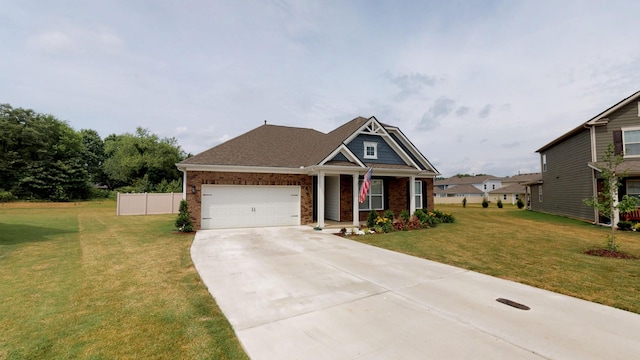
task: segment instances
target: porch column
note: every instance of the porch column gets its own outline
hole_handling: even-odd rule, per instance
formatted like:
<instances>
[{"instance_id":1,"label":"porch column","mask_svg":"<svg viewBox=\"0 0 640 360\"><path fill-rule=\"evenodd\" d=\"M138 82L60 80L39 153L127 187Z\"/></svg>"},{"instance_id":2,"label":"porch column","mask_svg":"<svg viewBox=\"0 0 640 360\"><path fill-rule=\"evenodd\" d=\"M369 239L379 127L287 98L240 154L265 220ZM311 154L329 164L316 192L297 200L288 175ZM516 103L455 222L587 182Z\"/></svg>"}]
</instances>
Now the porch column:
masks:
<instances>
[{"instance_id":1,"label":"porch column","mask_svg":"<svg viewBox=\"0 0 640 360\"><path fill-rule=\"evenodd\" d=\"M353 225L355 228L359 228L359 186L358 188L359 182L359 174L353 174L352 197L353 221Z\"/></svg>"},{"instance_id":2,"label":"porch column","mask_svg":"<svg viewBox=\"0 0 640 360\"><path fill-rule=\"evenodd\" d=\"M415 176L410 176L409 191L409 198L410 196L409 203L409 211L410 215L413 215L416 210L415 195ZM425 196L425 194L422 195Z\"/></svg>"},{"instance_id":3,"label":"porch column","mask_svg":"<svg viewBox=\"0 0 640 360\"><path fill-rule=\"evenodd\" d=\"M317 202L318 200L317 209L317 215L318 219L317 227L322 228L325 226L325 208L324 210L325 204L325 174L322 172L318 172L318 191Z\"/></svg>"}]
</instances>

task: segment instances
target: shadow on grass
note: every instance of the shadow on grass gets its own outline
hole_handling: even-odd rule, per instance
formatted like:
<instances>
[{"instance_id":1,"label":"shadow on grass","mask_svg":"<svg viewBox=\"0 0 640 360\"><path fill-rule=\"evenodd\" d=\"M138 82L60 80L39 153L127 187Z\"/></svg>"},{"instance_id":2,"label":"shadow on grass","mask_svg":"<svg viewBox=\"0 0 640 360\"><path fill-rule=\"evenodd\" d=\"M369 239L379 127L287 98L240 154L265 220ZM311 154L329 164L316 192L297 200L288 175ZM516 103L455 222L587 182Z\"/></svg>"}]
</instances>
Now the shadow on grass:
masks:
<instances>
[{"instance_id":1,"label":"shadow on grass","mask_svg":"<svg viewBox=\"0 0 640 360\"><path fill-rule=\"evenodd\" d=\"M30 242L38 242L51 240L56 235L78 233L78 230L65 229L42 227L25 224L10 224L0 223L0 245L13 245Z\"/></svg>"}]
</instances>

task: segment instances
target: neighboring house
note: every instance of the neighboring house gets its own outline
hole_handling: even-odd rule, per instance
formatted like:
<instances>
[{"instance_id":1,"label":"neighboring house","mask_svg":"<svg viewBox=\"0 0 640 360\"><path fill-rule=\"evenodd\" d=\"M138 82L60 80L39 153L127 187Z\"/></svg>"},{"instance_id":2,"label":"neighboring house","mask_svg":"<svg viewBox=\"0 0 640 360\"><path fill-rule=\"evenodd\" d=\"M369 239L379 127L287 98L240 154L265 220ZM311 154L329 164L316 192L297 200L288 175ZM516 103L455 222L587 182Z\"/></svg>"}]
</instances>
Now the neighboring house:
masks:
<instances>
[{"instance_id":1,"label":"neighboring house","mask_svg":"<svg viewBox=\"0 0 640 360\"><path fill-rule=\"evenodd\" d=\"M626 194L640 197L640 90L606 110L537 150L540 155L542 174L542 180L529 185L531 189L531 210L561 215L596 222L609 221L600 218L596 210L584 204L583 200L597 195L600 180L599 175L603 165L602 158L609 144L614 144L616 154L623 155L624 161L619 170L626 170L628 177L623 180L623 184L619 191L619 196Z\"/></svg>"},{"instance_id":2,"label":"neighboring house","mask_svg":"<svg viewBox=\"0 0 640 360\"><path fill-rule=\"evenodd\" d=\"M519 199L522 199L523 203L527 204L529 200L529 191L526 185L536 180L541 176L540 173L531 173L529 174L520 174L509 177L501 178L502 186L496 190L490 191L488 199L493 202L500 200L504 203L509 203L515 205Z\"/></svg>"},{"instance_id":3,"label":"neighboring house","mask_svg":"<svg viewBox=\"0 0 640 360\"><path fill-rule=\"evenodd\" d=\"M466 197L469 203L481 203L483 198L488 198L489 192L502 187L501 178L489 175L480 175L478 176L465 176L461 177L455 176L445 179L436 180L434 193L435 197L435 202L439 204L452 203L457 203L462 202L462 199Z\"/></svg>"},{"instance_id":4,"label":"neighboring house","mask_svg":"<svg viewBox=\"0 0 640 360\"><path fill-rule=\"evenodd\" d=\"M184 172L184 192L196 229L314 224L324 228L326 219L359 226L371 210L383 211L390 208L397 216L403 209L412 212L419 208L433 209L433 180L439 173L432 165L397 127L381 123L375 117L367 118L359 117L326 134L312 129L270 125L265 124L246 133L178 163L177 167ZM369 192L363 203L359 203L359 191L363 177L369 168L374 168Z\"/></svg>"}]
</instances>

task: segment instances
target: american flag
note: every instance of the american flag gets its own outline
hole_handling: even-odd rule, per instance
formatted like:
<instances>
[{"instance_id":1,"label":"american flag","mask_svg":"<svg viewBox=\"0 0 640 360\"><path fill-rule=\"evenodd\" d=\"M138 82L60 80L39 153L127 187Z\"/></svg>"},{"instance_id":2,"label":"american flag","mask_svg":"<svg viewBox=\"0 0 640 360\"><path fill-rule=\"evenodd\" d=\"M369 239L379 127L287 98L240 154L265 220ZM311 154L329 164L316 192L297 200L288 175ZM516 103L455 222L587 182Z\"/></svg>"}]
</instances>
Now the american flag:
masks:
<instances>
[{"instance_id":1,"label":"american flag","mask_svg":"<svg viewBox=\"0 0 640 360\"><path fill-rule=\"evenodd\" d=\"M370 168L367 172L364 177L364 180L360 189L359 202L362 203L364 202L370 186L372 174L372 168Z\"/></svg>"}]
</instances>

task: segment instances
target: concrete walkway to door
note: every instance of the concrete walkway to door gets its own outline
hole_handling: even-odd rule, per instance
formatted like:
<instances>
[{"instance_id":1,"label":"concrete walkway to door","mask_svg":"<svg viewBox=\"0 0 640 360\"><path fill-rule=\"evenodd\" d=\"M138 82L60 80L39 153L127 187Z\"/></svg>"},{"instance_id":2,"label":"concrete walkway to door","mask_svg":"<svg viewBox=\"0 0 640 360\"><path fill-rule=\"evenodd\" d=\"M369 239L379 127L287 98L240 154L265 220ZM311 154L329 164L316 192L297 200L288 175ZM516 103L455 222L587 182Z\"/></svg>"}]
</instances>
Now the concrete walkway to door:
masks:
<instances>
[{"instance_id":1,"label":"concrete walkway to door","mask_svg":"<svg viewBox=\"0 0 640 360\"><path fill-rule=\"evenodd\" d=\"M198 231L191 249L193 261L204 282L235 330L248 355L253 359L624 359L638 358L640 351L640 315L446 265L362 244L301 226L295 227ZM497 302L496 298L505 298L528 306L531 310L522 310Z\"/></svg>"}]
</instances>

